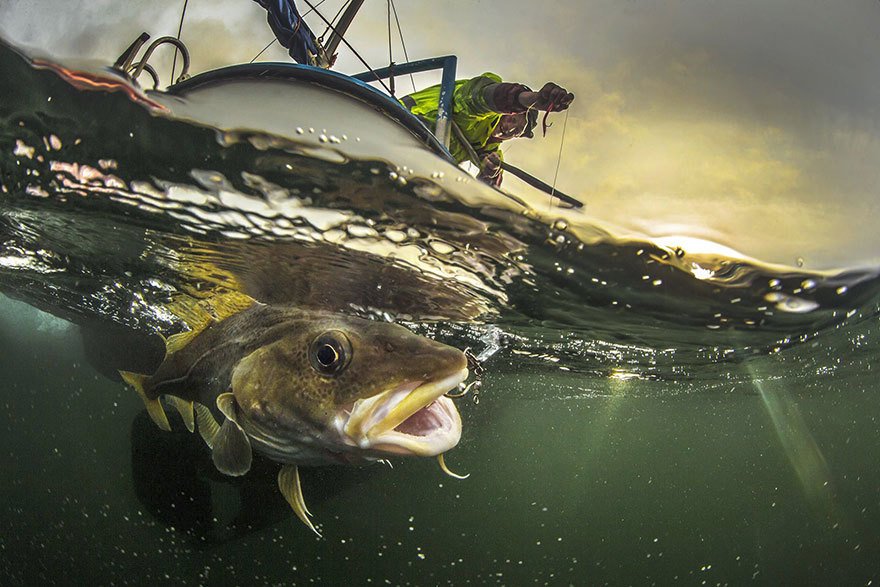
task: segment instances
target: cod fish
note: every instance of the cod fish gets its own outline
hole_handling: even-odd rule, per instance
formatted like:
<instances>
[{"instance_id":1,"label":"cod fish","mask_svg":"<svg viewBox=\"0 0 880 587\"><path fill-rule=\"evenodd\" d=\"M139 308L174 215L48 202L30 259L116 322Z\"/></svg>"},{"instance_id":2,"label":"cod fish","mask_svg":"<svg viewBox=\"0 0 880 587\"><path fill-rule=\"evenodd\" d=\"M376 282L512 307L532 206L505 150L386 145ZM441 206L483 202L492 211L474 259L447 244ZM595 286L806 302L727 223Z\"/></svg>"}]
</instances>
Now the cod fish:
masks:
<instances>
[{"instance_id":1,"label":"cod fish","mask_svg":"<svg viewBox=\"0 0 880 587\"><path fill-rule=\"evenodd\" d=\"M336 314L255 303L248 308L200 330L167 338L165 359L153 375L119 372L142 398L153 421L163 429L171 430L161 401L162 397L176 407L191 433L196 427L210 449L217 470L236 477L249 471L254 450L283 465L278 476L279 489L300 519L317 534L302 494L297 465L338 463L357 464L399 456L437 456L445 472L442 455L459 443L463 423L454 404L445 394L468 378L466 355L457 349L417 335L400 326Z\"/></svg>"}]
</instances>

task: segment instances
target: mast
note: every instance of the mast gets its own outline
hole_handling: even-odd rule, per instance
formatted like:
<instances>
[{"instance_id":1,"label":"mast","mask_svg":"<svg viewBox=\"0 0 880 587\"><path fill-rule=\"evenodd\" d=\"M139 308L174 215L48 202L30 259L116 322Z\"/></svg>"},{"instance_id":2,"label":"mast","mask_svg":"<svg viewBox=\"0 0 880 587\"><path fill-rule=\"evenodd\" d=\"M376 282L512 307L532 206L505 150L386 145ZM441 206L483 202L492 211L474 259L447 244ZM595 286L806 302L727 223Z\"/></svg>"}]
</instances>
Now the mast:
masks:
<instances>
[{"instance_id":1,"label":"mast","mask_svg":"<svg viewBox=\"0 0 880 587\"><path fill-rule=\"evenodd\" d=\"M334 28L325 46L325 50L328 56L332 56L336 51L341 40L354 18L357 12L363 4L364 0L351 0L350 4L341 17L338 23Z\"/></svg>"}]
</instances>

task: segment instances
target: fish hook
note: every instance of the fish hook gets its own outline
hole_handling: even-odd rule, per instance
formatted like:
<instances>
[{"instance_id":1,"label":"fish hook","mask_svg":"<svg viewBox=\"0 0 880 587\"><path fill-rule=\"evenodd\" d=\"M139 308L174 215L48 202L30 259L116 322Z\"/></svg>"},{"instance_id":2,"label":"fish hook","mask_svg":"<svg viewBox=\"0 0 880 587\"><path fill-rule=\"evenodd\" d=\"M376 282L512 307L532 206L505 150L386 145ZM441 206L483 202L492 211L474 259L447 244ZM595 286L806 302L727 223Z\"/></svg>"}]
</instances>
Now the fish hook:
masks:
<instances>
[{"instance_id":1,"label":"fish hook","mask_svg":"<svg viewBox=\"0 0 880 587\"><path fill-rule=\"evenodd\" d=\"M470 383L459 392L455 393L446 393L445 396L453 399L457 399L463 397L472 389L474 389L474 402L479 403L478 396L481 385L481 378L484 372L484 369L479 361L469 348L464 349L464 354L467 360L468 369L474 374L475 380Z\"/></svg>"},{"instance_id":2,"label":"fish hook","mask_svg":"<svg viewBox=\"0 0 880 587\"><path fill-rule=\"evenodd\" d=\"M468 367L472 373L479 378L483 375L484 371L485 371L481 364L469 347L465 349L464 353L467 360Z\"/></svg>"},{"instance_id":3,"label":"fish hook","mask_svg":"<svg viewBox=\"0 0 880 587\"><path fill-rule=\"evenodd\" d=\"M476 386L477 388L481 387L481 381L475 380L470 383L461 391L457 393L449 393L443 394L447 397L453 399L458 399L466 395L472 388Z\"/></svg>"}]
</instances>

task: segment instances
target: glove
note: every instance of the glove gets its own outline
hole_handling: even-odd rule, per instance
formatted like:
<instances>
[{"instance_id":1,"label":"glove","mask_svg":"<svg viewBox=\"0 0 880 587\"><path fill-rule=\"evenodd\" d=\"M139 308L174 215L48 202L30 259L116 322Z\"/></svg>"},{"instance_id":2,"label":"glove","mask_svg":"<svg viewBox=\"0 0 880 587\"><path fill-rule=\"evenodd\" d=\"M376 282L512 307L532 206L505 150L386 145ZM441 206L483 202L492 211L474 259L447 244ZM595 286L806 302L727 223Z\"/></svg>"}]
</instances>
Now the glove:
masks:
<instances>
[{"instance_id":1,"label":"glove","mask_svg":"<svg viewBox=\"0 0 880 587\"><path fill-rule=\"evenodd\" d=\"M561 111L566 110L574 99L574 94L569 92L560 86L552 82L547 82L538 93L538 97L535 103L534 107L540 110L544 110Z\"/></svg>"},{"instance_id":2,"label":"glove","mask_svg":"<svg viewBox=\"0 0 880 587\"><path fill-rule=\"evenodd\" d=\"M501 166L501 156L496 152L492 152L482 158L478 178L491 185L500 186L502 173Z\"/></svg>"}]
</instances>

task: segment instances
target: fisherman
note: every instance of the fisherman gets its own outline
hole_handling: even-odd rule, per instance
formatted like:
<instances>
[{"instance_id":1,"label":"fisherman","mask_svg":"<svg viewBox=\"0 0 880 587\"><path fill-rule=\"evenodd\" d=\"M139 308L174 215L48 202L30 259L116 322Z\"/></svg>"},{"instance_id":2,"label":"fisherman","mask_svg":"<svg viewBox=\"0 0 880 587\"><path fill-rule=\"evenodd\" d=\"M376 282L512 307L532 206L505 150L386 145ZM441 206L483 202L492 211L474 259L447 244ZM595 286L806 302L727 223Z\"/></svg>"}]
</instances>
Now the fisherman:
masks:
<instances>
[{"instance_id":1,"label":"fisherman","mask_svg":"<svg viewBox=\"0 0 880 587\"><path fill-rule=\"evenodd\" d=\"M503 141L521 137L533 138L539 111L549 112L566 110L574 99L574 95L555 83L549 81L536 93L524 84L504 82L495 73L485 73L477 77L456 81L453 97L453 107L452 120L461 132L454 132L450 147L451 153L459 163L473 159L471 151L475 152L480 169L478 178L491 185L500 186L502 177L501 164L503 160L500 146ZM424 119L433 125L436 120L440 94L440 84L406 96L400 100L412 113ZM466 139L470 147L464 145L460 135Z\"/></svg>"},{"instance_id":2,"label":"fisherman","mask_svg":"<svg viewBox=\"0 0 880 587\"><path fill-rule=\"evenodd\" d=\"M254 0L268 11L268 23L281 45L288 49L290 57L299 63L325 68L330 68L335 60L335 56L329 57L322 46L297 10L293 0Z\"/></svg>"}]
</instances>

